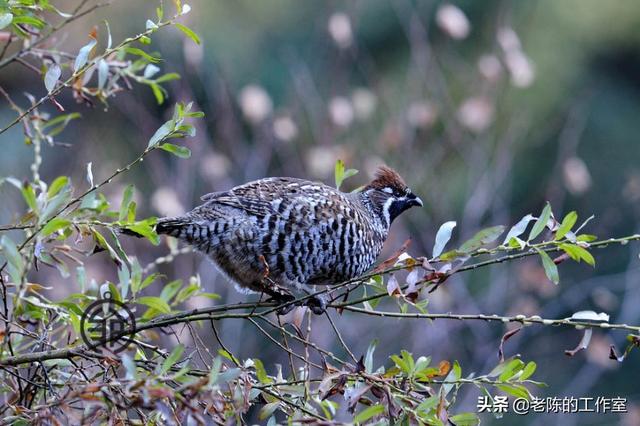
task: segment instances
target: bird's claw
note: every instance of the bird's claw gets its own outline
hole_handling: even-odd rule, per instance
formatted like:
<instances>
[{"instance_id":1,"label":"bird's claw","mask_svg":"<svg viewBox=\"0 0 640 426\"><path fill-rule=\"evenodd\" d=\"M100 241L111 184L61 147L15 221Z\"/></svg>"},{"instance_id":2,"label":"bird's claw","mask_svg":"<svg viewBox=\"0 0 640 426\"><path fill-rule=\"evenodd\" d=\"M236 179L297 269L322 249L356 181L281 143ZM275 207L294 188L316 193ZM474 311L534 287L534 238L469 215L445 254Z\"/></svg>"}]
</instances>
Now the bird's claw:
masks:
<instances>
[{"instance_id":1,"label":"bird's claw","mask_svg":"<svg viewBox=\"0 0 640 426\"><path fill-rule=\"evenodd\" d=\"M297 306L307 306L314 314L319 315L323 314L326 310L327 302L323 297L317 295L309 298L304 302L300 303L289 303L296 299L290 295L279 295L278 297L274 297L268 300L284 305L276 310L277 315L282 316L287 314L293 310Z\"/></svg>"},{"instance_id":2,"label":"bird's claw","mask_svg":"<svg viewBox=\"0 0 640 426\"><path fill-rule=\"evenodd\" d=\"M317 295L308 299L305 304L314 314L319 315L325 313L327 304L326 300L321 296Z\"/></svg>"}]
</instances>

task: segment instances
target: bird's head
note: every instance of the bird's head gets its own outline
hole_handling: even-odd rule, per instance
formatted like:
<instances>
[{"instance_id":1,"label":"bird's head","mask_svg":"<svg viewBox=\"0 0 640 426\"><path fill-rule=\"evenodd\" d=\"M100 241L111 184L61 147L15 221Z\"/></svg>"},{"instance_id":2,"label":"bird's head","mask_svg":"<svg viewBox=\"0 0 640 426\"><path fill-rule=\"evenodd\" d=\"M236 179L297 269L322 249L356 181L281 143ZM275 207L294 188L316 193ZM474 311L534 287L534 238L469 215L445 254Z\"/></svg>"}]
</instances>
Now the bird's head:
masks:
<instances>
[{"instance_id":1,"label":"bird's head","mask_svg":"<svg viewBox=\"0 0 640 426\"><path fill-rule=\"evenodd\" d=\"M413 193L397 172L390 168L385 166L381 166L376 173L375 177L362 191L364 195L368 198L375 212L380 216L381 220L389 226L393 221L397 217L406 210L414 206L423 206L422 200Z\"/></svg>"}]
</instances>

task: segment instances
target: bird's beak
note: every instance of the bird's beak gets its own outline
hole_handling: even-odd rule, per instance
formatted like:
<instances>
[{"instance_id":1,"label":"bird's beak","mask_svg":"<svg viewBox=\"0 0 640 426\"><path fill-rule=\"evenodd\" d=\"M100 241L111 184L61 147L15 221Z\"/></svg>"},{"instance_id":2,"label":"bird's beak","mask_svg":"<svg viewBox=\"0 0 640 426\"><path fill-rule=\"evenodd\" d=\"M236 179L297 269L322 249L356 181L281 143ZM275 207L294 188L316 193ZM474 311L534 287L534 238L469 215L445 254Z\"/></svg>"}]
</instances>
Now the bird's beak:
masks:
<instances>
[{"instance_id":1,"label":"bird's beak","mask_svg":"<svg viewBox=\"0 0 640 426\"><path fill-rule=\"evenodd\" d=\"M409 199L409 202L411 206L418 206L423 207L423 203L421 199L418 197L414 195L413 196L413 197Z\"/></svg>"}]
</instances>

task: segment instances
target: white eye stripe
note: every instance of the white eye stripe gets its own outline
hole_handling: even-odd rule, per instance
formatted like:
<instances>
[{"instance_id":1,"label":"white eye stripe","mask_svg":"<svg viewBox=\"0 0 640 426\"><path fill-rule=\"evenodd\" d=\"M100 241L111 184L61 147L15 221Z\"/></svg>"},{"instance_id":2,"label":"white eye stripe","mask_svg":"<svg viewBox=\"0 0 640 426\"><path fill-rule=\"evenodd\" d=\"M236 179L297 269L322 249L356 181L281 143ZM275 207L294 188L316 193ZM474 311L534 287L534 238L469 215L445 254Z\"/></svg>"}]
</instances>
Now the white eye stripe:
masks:
<instances>
[{"instance_id":1,"label":"white eye stripe","mask_svg":"<svg viewBox=\"0 0 640 426\"><path fill-rule=\"evenodd\" d=\"M383 190L382 191L389 194L393 194L393 189L389 187L385 187L381 189Z\"/></svg>"}]
</instances>

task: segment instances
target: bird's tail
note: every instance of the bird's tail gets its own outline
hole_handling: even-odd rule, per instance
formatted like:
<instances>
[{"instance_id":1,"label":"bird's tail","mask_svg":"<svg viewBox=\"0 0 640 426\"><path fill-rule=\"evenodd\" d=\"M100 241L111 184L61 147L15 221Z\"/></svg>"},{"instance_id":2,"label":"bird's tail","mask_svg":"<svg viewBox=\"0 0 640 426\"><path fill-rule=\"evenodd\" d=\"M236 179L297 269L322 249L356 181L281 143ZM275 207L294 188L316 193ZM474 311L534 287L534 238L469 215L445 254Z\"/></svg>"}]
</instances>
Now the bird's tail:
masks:
<instances>
[{"instance_id":1,"label":"bird's tail","mask_svg":"<svg viewBox=\"0 0 640 426\"><path fill-rule=\"evenodd\" d=\"M185 229L190 223L183 218L179 217L173 218L161 218L156 222L155 229L156 233L168 235L176 237L181 237ZM125 235L134 236L140 238L144 236L135 231L127 228L120 228L120 233Z\"/></svg>"},{"instance_id":2,"label":"bird's tail","mask_svg":"<svg viewBox=\"0 0 640 426\"><path fill-rule=\"evenodd\" d=\"M185 226L188 226L190 222L185 221L184 218L160 218L156 224L155 231L159 234L163 234L170 235L176 237L180 237L184 230Z\"/></svg>"}]
</instances>

